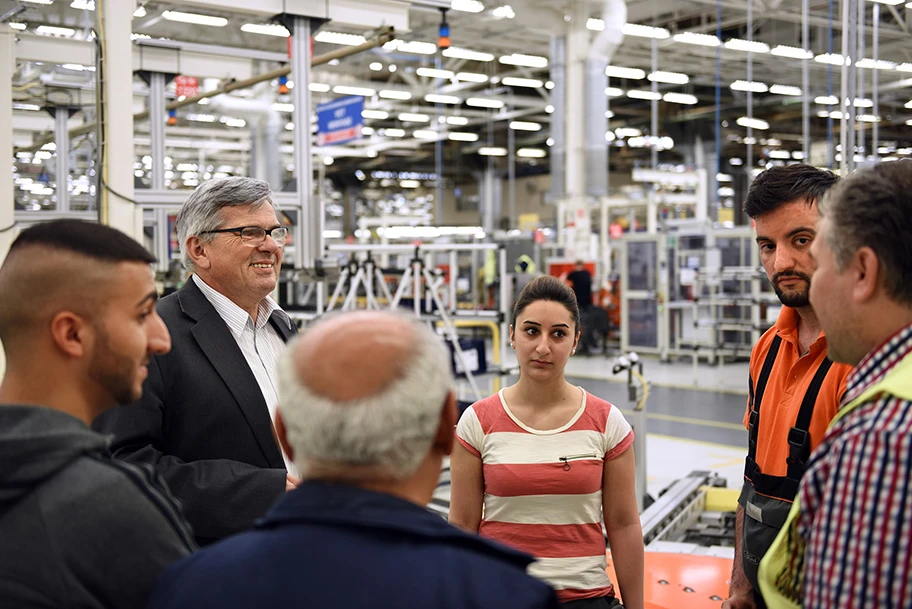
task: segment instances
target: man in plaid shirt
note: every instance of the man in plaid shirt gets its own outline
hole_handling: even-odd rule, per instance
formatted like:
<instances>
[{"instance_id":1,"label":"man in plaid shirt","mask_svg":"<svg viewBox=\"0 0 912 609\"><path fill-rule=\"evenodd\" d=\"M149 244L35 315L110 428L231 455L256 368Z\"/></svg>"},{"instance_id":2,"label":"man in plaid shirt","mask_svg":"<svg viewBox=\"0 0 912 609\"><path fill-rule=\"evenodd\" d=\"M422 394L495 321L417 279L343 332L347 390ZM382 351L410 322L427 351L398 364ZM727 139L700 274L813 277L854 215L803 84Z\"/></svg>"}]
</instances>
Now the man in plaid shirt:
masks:
<instances>
[{"instance_id":1,"label":"man in plaid shirt","mask_svg":"<svg viewBox=\"0 0 912 609\"><path fill-rule=\"evenodd\" d=\"M828 338L829 355L833 360L858 366L849 379L842 409L810 460L788 521L760 566L760 581L763 597L771 609L857 607L912 607L912 332L912 161L897 161L860 169L828 192L822 201L820 231L810 250L817 264L810 293L811 302Z\"/></svg>"}]
</instances>

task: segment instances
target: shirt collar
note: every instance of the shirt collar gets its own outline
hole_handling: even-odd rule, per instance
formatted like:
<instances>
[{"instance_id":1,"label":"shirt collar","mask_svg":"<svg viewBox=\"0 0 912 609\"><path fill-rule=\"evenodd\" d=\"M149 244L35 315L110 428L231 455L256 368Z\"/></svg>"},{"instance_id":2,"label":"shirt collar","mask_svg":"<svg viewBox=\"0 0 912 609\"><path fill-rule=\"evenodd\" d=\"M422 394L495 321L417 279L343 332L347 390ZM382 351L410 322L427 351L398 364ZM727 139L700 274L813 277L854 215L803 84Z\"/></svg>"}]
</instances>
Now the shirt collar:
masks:
<instances>
[{"instance_id":1,"label":"shirt collar","mask_svg":"<svg viewBox=\"0 0 912 609\"><path fill-rule=\"evenodd\" d=\"M856 367L847 379L846 397L842 402L847 403L855 399L869 387L879 381L901 360L912 352L912 325L907 325L898 331L878 347L870 352Z\"/></svg>"},{"instance_id":2,"label":"shirt collar","mask_svg":"<svg viewBox=\"0 0 912 609\"><path fill-rule=\"evenodd\" d=\"M230 299L207 284L195 273L192 278L201 291L217 311L236 338L242 334L249 323L253 323L249 314ZM258 303L257 319L255 329L262 329L269 321L271 315L277 310L282 313L283 319L287 319L280 307L272 297L268 296Z\"/></svg>"},{"instance_id":3,"label":"shirt collar","mask_svg":"<svg viewBox=\"0 0 912 609\"><path fill-rule=\"evenodd\" d=\"M775 322L775 326L777 334L784 339L794 343L798 349L798 324L800 317L796 309L788 306L783 306ZM825 333L821 330L820 334L811 345L810 350L816 351L816 349L821 348L826 349L826 342Z\"/></svg>"}]
</instances>

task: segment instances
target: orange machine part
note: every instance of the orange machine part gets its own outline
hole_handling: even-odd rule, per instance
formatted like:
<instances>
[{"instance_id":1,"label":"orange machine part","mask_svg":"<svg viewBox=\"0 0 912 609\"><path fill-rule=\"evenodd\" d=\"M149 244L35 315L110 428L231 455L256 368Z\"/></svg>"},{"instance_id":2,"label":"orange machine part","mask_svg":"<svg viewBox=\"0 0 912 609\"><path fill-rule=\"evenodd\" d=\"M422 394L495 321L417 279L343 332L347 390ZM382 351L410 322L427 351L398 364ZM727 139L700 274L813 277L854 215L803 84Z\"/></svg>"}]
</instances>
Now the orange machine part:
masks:
<instances>
[{"instance_id":1,"label":"orange machine part","mask_svg":"<svg viewBox=\"0 0 912 609\"><path fill-rule=\"evenodd\" d=\"M728 597L728 583L732 569L732 559L719 557L646 551L645 556L645 609L718 609L722 601ZM613 582L617 582L611 555L609 551L607 571Z\"/></svg>"}]
</instances>

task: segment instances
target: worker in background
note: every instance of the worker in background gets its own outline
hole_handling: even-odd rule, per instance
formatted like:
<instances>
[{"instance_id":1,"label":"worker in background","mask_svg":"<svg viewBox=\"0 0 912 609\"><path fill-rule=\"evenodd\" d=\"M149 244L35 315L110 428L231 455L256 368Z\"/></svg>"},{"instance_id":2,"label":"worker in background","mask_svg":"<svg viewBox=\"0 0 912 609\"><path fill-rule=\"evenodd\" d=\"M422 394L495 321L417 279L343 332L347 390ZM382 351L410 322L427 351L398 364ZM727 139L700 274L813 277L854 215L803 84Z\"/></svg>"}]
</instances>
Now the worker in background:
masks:
<instances>
[{"instance_id":1,"label":"worker in background","mask_svg":"<svg viewBox=\"0 0 912 609\"><path fill-rule=\"evenodd\" d=\"M745 462L744 481L736 516L735 554L729 598L722 604L725 609L764 608L757 581L757 567L785 520L794 499L810 453L822 440L829 421L836 415L851 367L833 363L827 356L827 340L808 298L815 266L809 250L818 233L818 201L838 180L834 174L801 164L772 168L760 174L753 182L744 205L744 212L754 220L760 259L775 292L783 306L776 322L753 347L750 361L749 398L744 420L749 433L748 455Z\"/></svg>"},{"instance_id":2,"label":"worker in background","mask_svg":"<svg viewBox=\"0 0 912 609\"><path fill-rule=\"evenodd\" d=\"M521 292L536 276L536 266L533 259L525 253L518 257L514 268L513 297L513 302L515 302Z\"/></svg>"},{"instance_id":3,"label":"worker in background","mask_svg":"<svg viewBox=\"0 0 912 609\"><path fill-rule=\"evenodd\" d=\"M18 236L0 270L0 335L8 362L0 390L0 541L0 607L85 607L133 609L144 606L163 568L196 549L193 538L179 507L159 478L147 470L113 460L108 450L109 439L90 430L89 425L101 412L138 399L150 357L170 350L169 333L154 309L157 295L150 265L156 259L130 237L106 226L74 220L58 220L29 227Z\"/></svg>"},{"instance_id":4,"label":"worker in background","mask_svg":"<svg viewBox=\"0 0 912 609\"><path fill-rule=\"evenodd\" d=\"M304 478L299 488L287 494L254 529L214 545L175 565L164 575L148 609L292 607L399 609L460 609L471 608L557 609L554 591L524 572L532 557L460 531L425 508L435 488L443 459L452 449L457 413L448 352L438 335L416 321L390 312L361 311L324 318L313 326L284 354L279 370L280 412L276 420L277 435Z\"/></svg>"},{"instance_id":5,"label":"worker in background","mask_svg":"<svg viewBox=\"0 0 912 609\"><path fill-rule=\"evenodd\" d=\"M824 197L819 237L811 249L816 265L810 299L829 340L830 358L856 367L848 380L848 390L839 413L812 457L787 523L760 568L762 592L770 608L912 607L912 495L912 263L912 161L886 162L856 171Z\"/></svg>"},{"instance_id":6,"label":"worker in background","mask_svg":"<svg viewBox=\"0 0 912 609\"><path fill-rule=\"evenodd\" d=\"M577 260L573 270L566 276L576 296L581 318L582 325L580 343L576 351L581 355L589 355L594 345L595 340L592 331L591 310L593 306L592 295L592 276L582 260Z\"/></svg>"},{"instance_id":7,"label":"worker in background","mask_svg":"<svg viewBox=\"0 0 912 609\"><path fill-rule=\"evenodd\" d=\"M141 401L105 414L94 424L98 430L116 436L112 447L116 457L155 466L181 503L201 545L247 528L297 482L292 463L276 443L273 425L277 396L275 382L278 357L296 328L270 295L277 285L287 230L277 218L268 183L250 178L234 177L204 181L189 197L177 216L177 230L184 267L194 274L180 290L162 299L157 309L170 331L174 345L172 352L153 356Z\"/></svg>"}]
</instances>

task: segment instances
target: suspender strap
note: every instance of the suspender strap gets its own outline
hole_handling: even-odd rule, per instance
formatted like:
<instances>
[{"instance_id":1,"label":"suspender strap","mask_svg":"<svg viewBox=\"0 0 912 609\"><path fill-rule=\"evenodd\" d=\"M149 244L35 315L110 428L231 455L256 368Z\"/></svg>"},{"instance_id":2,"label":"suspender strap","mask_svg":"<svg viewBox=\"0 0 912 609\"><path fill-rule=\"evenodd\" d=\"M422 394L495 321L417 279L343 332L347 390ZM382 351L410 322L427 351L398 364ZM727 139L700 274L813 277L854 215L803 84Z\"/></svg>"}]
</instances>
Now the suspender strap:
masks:
<instances>
[{"instance_id":1,"label":"suspender strap","mask_svg":"<svg viewBox=\"0 0 912 609\"><path fill-rule=\"evenodd\" d=\"M787 459L788 469L787 477L799 481L804 472L810 452L810 436L808 431L816 401L821 387L833 363L829 358L825 358L818 368L803 399L795 425L790 429L788 438L789 448L789 455Z\"/></svg>"},{"instance_id":2,"label":"suspender strap","mask_svg":"<svg viewBox=\"0 0 912 609\"><path fill-rule=\"evenodd\" d=\"M756 387L752 391L751 410L749 421L749 451L748 456L749 462L754 462L756 458L756 449L757 439L760 421L760 408L767 383L777 356L781 343L781 338L776 334L771 344L759 376Z\"/></svg>"}]
</instances>

